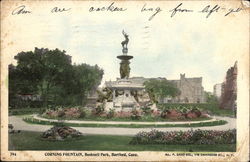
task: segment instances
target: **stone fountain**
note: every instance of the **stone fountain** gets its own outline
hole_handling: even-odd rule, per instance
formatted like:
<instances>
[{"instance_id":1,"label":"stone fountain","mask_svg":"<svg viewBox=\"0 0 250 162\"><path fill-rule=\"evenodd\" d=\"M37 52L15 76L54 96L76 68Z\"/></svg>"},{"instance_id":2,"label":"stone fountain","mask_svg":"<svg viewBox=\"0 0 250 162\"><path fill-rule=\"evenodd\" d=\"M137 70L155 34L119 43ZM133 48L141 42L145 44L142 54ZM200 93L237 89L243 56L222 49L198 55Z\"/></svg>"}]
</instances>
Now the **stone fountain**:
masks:
<instances>
[{"instance_id":1,"label":"stone fountain","mask_svg":"<svg viewBox=\"0 0 250 162\"><path fill-rule=\"evenodd\" d=\"M129 55L128 54L128 50L127 46L129 41L128 34L127 35L124 31L122 32L125 38L125 40L121 42L122 46L122 55L118 55L117 58L121 60L120 65L120 78L116 80L118 81L112 82L106 82L106 87L110 89L112 91L113 99L112 103L107 104L106 107L110 108L114 108L117 111L130 111L134 108L139 108L138 100L137 95L138 91L140 91L144 89L144 85L132 83L129 79L130 71L130 62L129 60L133 59L133 56Z\"/></svg>"}]
</instances>

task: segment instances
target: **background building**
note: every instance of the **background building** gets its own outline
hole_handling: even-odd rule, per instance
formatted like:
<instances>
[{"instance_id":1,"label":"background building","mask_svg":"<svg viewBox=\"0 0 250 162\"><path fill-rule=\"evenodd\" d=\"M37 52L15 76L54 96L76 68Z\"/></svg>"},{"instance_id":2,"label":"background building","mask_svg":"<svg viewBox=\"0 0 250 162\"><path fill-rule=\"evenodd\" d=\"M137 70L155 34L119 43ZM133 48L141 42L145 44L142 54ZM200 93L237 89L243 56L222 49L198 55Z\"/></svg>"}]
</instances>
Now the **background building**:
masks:
<instances>
[{"instance_id":1,"label":"background building","mask_svg":"<svg viewBox=\"0 0 250 162\"><path fill-rule=\"evenodd\" d=\"M188 78L185 77L185 74L180 74L180 80L169 80L174 83L181 92L181 94L171 100L170 101L170 102L179 103L204 103L206 102L204 89L202 85L202 77L198 77Z\"/></svg>"},{"instance_id":2,"label":"background building","mask_svg":"<svg viewBox=\"0 0 250 162\"><path fill-rule=\"evenodd\" d=\"M222 83L217 83L219 84L215 84L213 88L213 95L217 97L219 99L221 97L222 87Z\"/></svg>"},{"instance_id":3,"label":"background building","mask_svg":"<svg viewBox=\"0 0 250 162\"><path fill-rule=\"evenodd\" d=\"M220 107L224 109L229 109L236 110L236 106L237 92L237 62L235 62L234 66L229 68L226 74L226 78L222 85L222 92L220 102Z\"/></svg>"},{"instance_id":4,"label":"background building","mask_svg":"<svg viewBox=\"0 0 250 162\"><path fill-rule=\"evenodd\" d=\"M169 80L171 82L175 84L177 88L181 91L180 95L174 98L170 97L167 97L162 99L161 98L159 102L164 103L205 103L206 101L203 85L202 87L202 77L187 78L186 79L185 74L180 74L180 79L178 80ZM167 80L166 78L160 78L162 77L154 78L134 77L132 77L128 79L134 84L139 84L143 85L144 82L151 79L163 80ZM117 82L118 81L108 81L105 83L107 87L113 87L111 86Z\"/></svg>"}]
</instances>

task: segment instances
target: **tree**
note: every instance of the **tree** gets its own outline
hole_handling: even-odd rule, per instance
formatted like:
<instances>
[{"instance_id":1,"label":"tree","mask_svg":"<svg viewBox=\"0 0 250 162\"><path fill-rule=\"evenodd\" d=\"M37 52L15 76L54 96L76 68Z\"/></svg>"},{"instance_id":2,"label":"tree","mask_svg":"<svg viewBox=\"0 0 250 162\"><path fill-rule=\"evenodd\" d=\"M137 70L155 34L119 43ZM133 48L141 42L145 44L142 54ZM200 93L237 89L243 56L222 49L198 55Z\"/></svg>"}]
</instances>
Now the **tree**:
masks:
<instances>
[{"instance_id":1,"label":"tree","mask_svg":"<svg viewBox=\"0 0 250 162\"><path fill-rule=\"evenodd\" d=\"M205 96L206 96L207 103L214 104L218 104L219 101L217 97L210 92L205 92Z\"/></svg>"},{"instance_id":2,"label":"tree","mask_svg":"<svg viewBox=\"0 0 250 162\"><path fill-rule=\"evenodd\" d=\"M78 101L76 101L80 104L85 104L83 103L86 99L87 92L88 93L93 90L96 90L97 88L100 84L104 73L102 69L100 69L97 65L93 66L91 66L87 64L82 64L78 65L73 65L74 77L75 78L73 83L72 84L71 89L72 87L72 92L73 94L77 94Z\"/></svg>"},{"instance_id":3,"label":"tree","mask_svg":"<svg viewBox=\"0 0 250 162\"><path fill-rule=\"evenodd\" d=\"M158 101L158 99L166 97L173 97L177 96L180 92L180 90L172 83L164 79L164 80L149 79L151 80L144 82L145 88L148 93L151 100L152 101L157 103Z\"/></svg>"},{"instance_id":4,"label":"tree","mask_svg":"<svg viewBox=\"0 0 250 162\"><path fill-rule=\"evenodd\" d=\"M42 48L42 49L35 48L34 53L33 51L25 52L20 52L14 57L17 61L17 66L16 68L19 78L18 78L22 84L19 86L20 90L20 93L26 93L28 92L32 94L40 94L44 101L44 106L47 106L49 98L52 96L51 91L54 87L61 86L66 78L67 73L70 73L71 63L71 56L65 54L66 52L58 49L52 50ZM30 90L32 86L32 92Z\"/></svg>"},{"instance_id":5,"label":"tree","mask_svg":"<svg viewBox=\"0 0 250 162\"><path fill-rule=\"evenodd\" d=\"M44 106L47 106L49 101L53 102L54 105L72 105L82 103L79 101L84 99L84 94L93 88L98 86L102 78L103 72L98 66L91 66L86 64L76 65L72 65L71 60L71 56L67 55L65 51L62 51L58 49L52 50L41 48L42 49L35 48L35 50L27 52L20 52L14 57L17 61L17 66L10 65L9 68L10 85L11 95L22 94L38 94L42 96Z\"/></svg>"}]
</instances>

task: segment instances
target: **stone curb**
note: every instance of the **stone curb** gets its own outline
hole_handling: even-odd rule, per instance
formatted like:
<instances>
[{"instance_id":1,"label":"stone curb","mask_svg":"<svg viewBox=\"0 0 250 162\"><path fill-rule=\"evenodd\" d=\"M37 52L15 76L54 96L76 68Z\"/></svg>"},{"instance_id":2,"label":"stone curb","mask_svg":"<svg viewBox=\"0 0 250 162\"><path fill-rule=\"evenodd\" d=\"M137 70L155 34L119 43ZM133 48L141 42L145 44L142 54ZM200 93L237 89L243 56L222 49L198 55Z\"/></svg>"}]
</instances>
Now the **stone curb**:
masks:
<instances>
[{"instance_id":1,"label":"stone curb","mask_svg":"<svg viewBox=\"0 0 250 162\"><path fill-rule=\"evenodd\" d=\"M90 121L74 120L63 120L64 123L69 123L86 124L125 124L123 125L134 124L142 125L155 124L160 125L171 124L175 125L182 124L188 124L203 123L207 123L215 121L219 121L215 118L213 118L209 120L195 121L191 121L175 122L134 122L118 121ZM40 117L36 114L35 114L31 116L33 117L33 118L41 121L58 122L60 121L58 120L52 119L48 119Z\"/></svg>"}]
</instances>

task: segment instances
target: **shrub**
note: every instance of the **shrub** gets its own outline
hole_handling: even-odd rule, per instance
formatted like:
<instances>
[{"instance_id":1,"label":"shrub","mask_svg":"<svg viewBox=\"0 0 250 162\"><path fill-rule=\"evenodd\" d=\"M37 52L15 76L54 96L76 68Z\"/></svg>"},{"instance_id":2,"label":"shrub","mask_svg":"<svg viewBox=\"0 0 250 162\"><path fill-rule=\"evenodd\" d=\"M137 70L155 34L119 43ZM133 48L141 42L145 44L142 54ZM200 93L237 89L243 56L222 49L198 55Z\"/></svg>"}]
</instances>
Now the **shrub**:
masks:
<instances>
[{"instance_id":1,"label":"shrub","mask_svg":"<svg viewBox=\"0 0 250 162\"><path fill-rule=\"evenodd\" d=\"M180 109L179 110L182 114L186 115L190 110L188 107L183 107Z\"/></svg>"},{"instance_id":2,"label":"shrub","mask_svg":"<svg viewBox=\"0 0 250 162\"><path fill-rule=\"evenodd\" d=\"M115 110L114 109L110 109L107 115L107 118L113 118L115 114Z\"/></svg>"},{"instance_id":3,"label":"shrub","mask_svg":"<svg viewBox=\"0 0 250 162\"><path fill-rule=\"evenodd\" d=\"M80 118L82 118L86 117L87 113L85 109L82 108L78 110L80 110Z\"/></svg>"},{"instance_id":4,"label":"shrub","mask_svg":"<svg viewBox=\"0 0 250 162\"><path fill-rule=\"evenodd\" d=\"M165 110L160 113L161 118L166 118L167 111Z\"/></svg>"},{"instance_id":5,"label":"shrub","mask_svg":"<svg viewBox=\"0 0 250 162\"><path fill-rule=\"evenodd\" d=\"M156 118L160 116L161 116L161 112L158 110L151 110L151 116Z\"/></svg>"},{"instance_id":6,"label":"shrub","mask_svg":"<svg viewBox=\"0 0 250 162\"><path fill-rule=\"evenodd\" d=\"M133 109L132 112L131 119L134 120L139 120L141 117L141 112L139 110Z\"/></svg>"},{"instance_id":7,"label":"shrub","mask_svg":"<svg viewBox=\"0 0 250 162\"><path fill-rule=\"evenodd\" d=\"M86 110L82 108L76 107L67 108L63 108L59 107L60 108L54 108L54 110L48 109L42 114L43 117L54 118L81 118L79 117L84 118L86 115Z\"/></svg>"},{"instance_id":8,"label":"shrub","mask_svg":"<svg viewBox=\"0 0 250 162\"><path fill-rule=\"evenodd\" d=\"M115 113L115 117L122 118L128 118L132 116L132 113L128 111L119 111Z\"/></svg>"},{"instance_id":9,"label":"shrub","mask_svg":"<svg viewBox=\"0 0 250 162\"><path fill-rule=\"evenodd\" d=\"M92 113L95 115L100 115L104 112L104 108L103 105L98 105L97 107L93 109Z\"/></svg>"},{"instance_id":10,"label":"shrub","mask_svg":"<svg viewBox=\"0 0 250 162\"><path fill-rule=\"evenodd\" d=\"M141 111L142 110L144 114L148 115L151 114L151 108L149 107L141 107Z\"/></svg>"},{"instance_id":11,"label":"shrub","mask_svg":"<svg viewBox=\"0 0 250 162\"><path fill-rule=\"evenodd\" d=\"M65 114L64 110L58 110L58 117L64 117L65 115Z\"/></svg>"}]
</instances>

